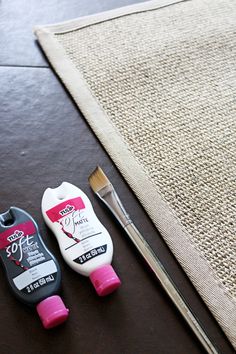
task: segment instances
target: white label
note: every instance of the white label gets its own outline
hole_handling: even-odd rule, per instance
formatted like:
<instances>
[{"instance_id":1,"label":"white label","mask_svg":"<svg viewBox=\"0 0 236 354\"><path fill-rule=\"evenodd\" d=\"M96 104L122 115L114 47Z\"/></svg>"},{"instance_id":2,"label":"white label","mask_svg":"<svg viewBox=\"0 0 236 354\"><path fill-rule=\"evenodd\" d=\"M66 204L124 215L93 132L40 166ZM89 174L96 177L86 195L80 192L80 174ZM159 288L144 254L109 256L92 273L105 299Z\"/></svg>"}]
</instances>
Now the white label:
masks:
<instances>
[{"instance_id":1,"label":"white label","mask_svg":"<svg viewBox=\"0 0 236 354\"><path fill-rule=\"evenodd\" d=\"M31 268L26 271L25 271L13 279L13 281L18 290L21 290L35 281L50 274L57 272L57 268L55 263L52 259L48 261L40 264Z\"/></svg>"}]
</instances>

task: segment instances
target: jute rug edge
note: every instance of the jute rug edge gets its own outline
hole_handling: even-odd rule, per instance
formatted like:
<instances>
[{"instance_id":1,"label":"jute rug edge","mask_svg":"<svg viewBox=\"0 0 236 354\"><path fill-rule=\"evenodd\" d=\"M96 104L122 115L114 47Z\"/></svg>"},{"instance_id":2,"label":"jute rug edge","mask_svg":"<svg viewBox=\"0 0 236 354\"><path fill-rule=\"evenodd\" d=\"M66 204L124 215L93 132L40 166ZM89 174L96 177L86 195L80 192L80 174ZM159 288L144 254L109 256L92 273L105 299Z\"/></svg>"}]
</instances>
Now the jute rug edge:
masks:
<instances>
[{"instance_id":1,"label":"jute rug edge","mask_svg":"<svg viewBox=\"0 0 236 354\"><path fill-rule=\"evenodd\" d=\"M74 67L72 62L68 59L64 50L53 34L58 32L69 31L102 21L140 11L145 11L179 2L178 0L157 0L148 2L110 11L105 13L71 21L53 26L38 27L35 32L40 44L54 69L66 87L93 130L136 195L160 232L168 245L176 257L216 319L235 348L236 348L236 332L235 328L236 318L236 303L226 294L220 284L217 282L211 269L193 245L177 218L147 176L125 145L124 141L103 111L87 85L81 73ZM198 277L201 272L202 278Z\"/></svg>"}]
</instances>

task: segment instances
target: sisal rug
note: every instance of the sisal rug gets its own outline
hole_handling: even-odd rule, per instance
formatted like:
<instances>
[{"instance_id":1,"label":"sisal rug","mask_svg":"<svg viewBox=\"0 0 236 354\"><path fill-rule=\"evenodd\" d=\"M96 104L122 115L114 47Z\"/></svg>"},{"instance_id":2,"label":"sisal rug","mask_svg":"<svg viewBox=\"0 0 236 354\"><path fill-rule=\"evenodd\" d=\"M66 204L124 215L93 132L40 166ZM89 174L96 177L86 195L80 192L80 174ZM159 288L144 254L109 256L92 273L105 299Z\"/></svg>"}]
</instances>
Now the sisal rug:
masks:
<instances>
[{"instance_id":1,"label":"sisal rug","mask_svg":"<svg viewBox=\"0 0 236 354\"><path fill-rule=\"evenodd\" d=\"M37 27L35 33L48 59L72 96L92 128L139 199L174 254L235 348L236 344L236 240L235 236L236 200L236 0L193 0L189 1L167 0L156 0L50 26Z\"/></svg>"}]
</instances>

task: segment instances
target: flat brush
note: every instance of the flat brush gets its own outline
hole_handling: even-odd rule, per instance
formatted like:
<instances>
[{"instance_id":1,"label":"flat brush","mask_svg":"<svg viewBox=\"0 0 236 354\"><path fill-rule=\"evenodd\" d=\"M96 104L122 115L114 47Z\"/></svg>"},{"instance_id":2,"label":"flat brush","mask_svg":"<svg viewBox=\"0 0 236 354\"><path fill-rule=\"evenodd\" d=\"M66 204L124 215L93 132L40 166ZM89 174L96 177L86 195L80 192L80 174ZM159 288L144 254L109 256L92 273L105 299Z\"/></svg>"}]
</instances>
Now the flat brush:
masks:
<instances>
[{"instance_id":1,"label":"flat brush","mask_svg":"<svg viewBox=\"0 0 236 354\"><path fill-rule=\"evenodd\" d=\"M135 226L123 206L113 186L101 168L98 166L89 177L89 182L92 189L99 198L109 209L115 217L138 250L156 276L166 292L201 343L207 353L214 354L219 353L211 342L207 335L190 309L183 298L155 253L147 242Z\"/></svg>"}]
</instances>

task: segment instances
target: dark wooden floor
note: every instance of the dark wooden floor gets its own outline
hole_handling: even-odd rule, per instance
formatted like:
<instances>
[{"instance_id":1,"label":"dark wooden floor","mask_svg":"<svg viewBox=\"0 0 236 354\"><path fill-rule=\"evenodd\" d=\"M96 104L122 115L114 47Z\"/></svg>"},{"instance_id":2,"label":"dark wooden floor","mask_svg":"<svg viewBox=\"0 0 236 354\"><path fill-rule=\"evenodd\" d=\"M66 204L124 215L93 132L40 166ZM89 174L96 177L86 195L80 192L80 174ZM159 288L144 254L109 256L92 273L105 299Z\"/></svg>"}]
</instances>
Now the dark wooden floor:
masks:
<instances>
[{"instance_id":1,"label":"dark wooden floor","mask_svg":"<svg viewBox=\"0 0 236 354\"><path fill-rule=\"evenodd\" d=\"M3 268L0 272L0 354L32 354L47 353L79 354L199 354L204 352L155 279L151 276L133 247L125 238L124 234L94 197L88 186L87 177L98 163L102 166L117 189L124 203L135 222L160 257L181 291L221 352L225 354L233 353L233 350L219 327L203 303L136 199L101 146L50 67L35 41L32 29L34 25L53 23L137 2L133 0L2 0L0 4L0 116L1 120L0 139L0 211L4 212L12 205L25 209L33 215L39 224L44 240L60 261L63 277L63 285L62 292L65 302L70 309L70 318L66 324L51 331L44 330L34 311L19 303L10 293L5 278ZM44 224L40 210L41 195L47 186L54 187L60 184L63 180L76 184L87 193L94 206L96 213L110 232L114 242L114 266L123 282L122 286L117 292L106 298L98 298L88 280L72 271L63 261L54 237Z\"/></svg>"}]
</instances>

